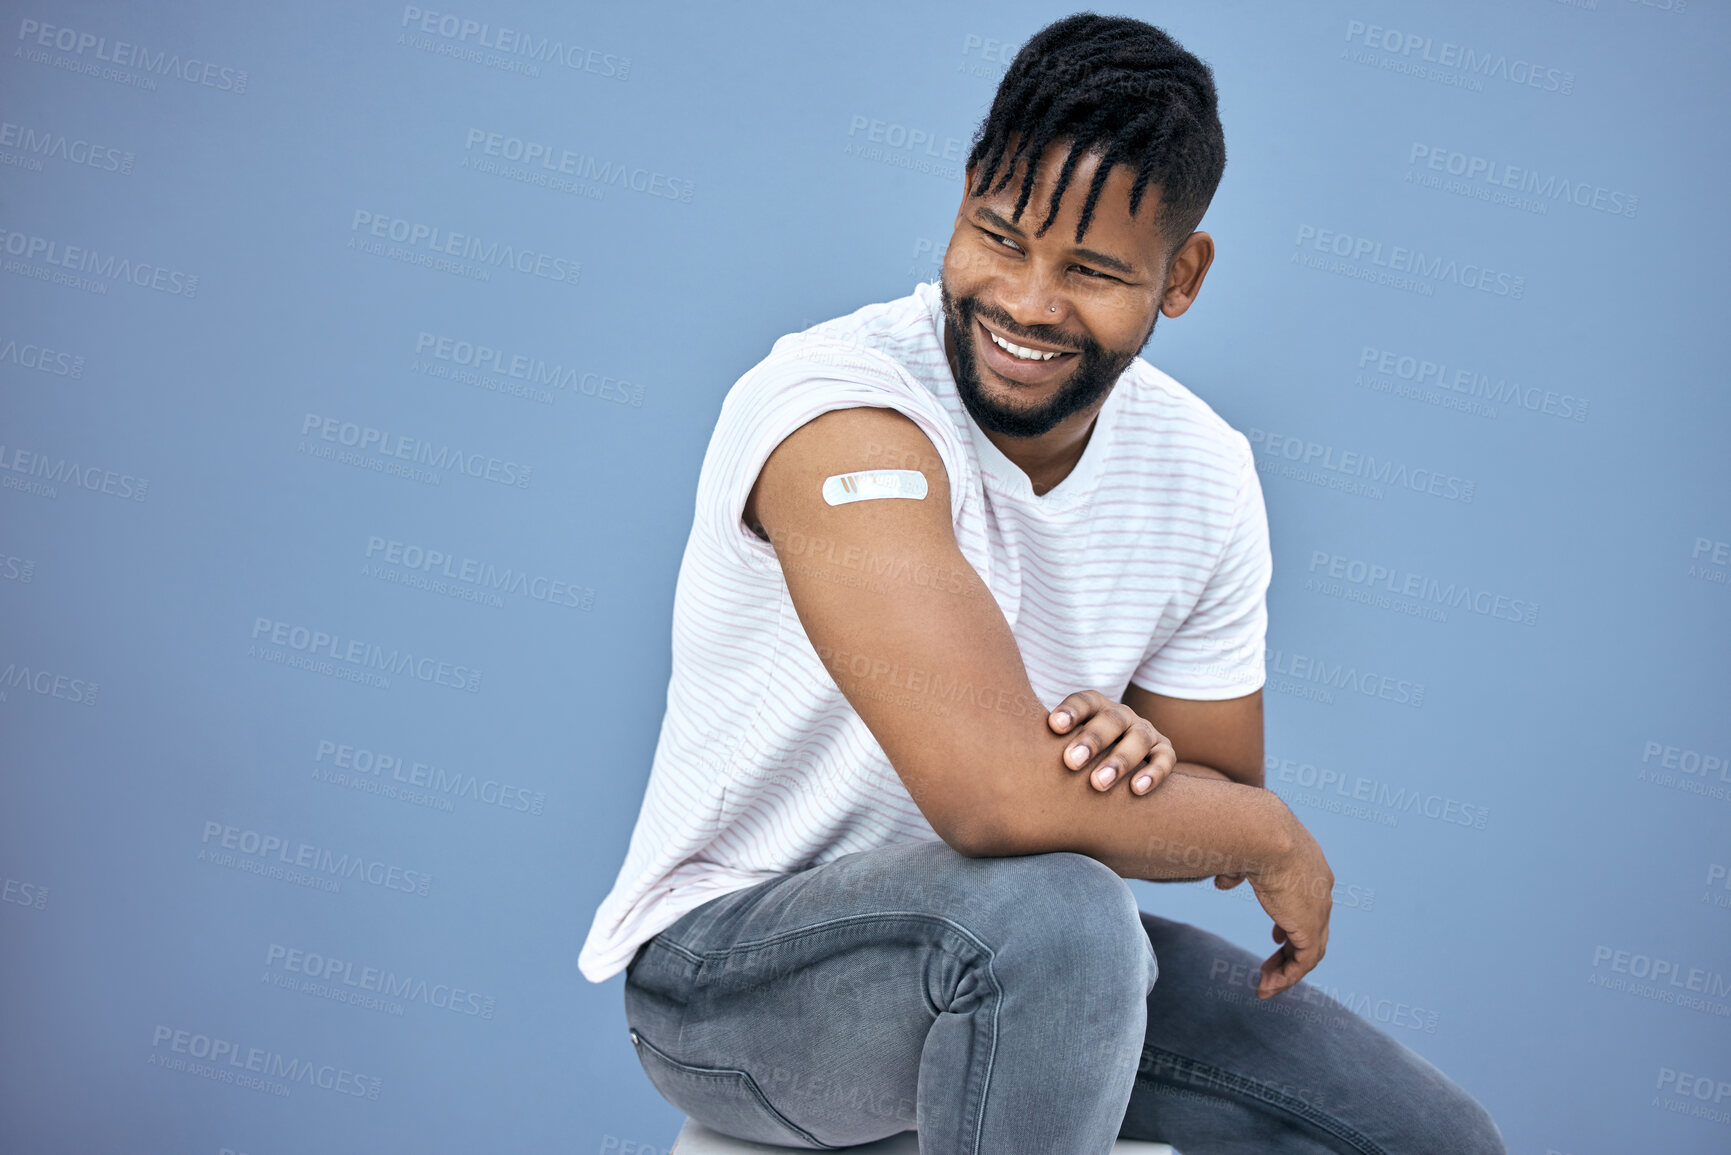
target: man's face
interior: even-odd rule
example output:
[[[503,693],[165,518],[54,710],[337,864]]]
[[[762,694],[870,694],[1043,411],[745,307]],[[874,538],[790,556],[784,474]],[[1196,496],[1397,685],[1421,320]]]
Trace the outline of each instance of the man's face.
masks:
[[[1159,208],[1157,187],[1146,187],[1136,218],[1128,213],[1133,170],[1118,164],[1110,171],[1081,244],[1075,242],[1076,226],[1101,154],[1091,152],[1079,158],[1052,226],[1039,238],[1033,235],[1047,212],[1068,141],[1048,150],[1037,171],[1032,196],[1018,221],[1011,218],[1021,184],[1021,167],[1000,192],[964,197],[939,278],[947,327],[946,342],[961,399],[981,428],[1016,437],[1036,437],[1048,432],[1066,418],[1099,404],[1150,337],[1159,311],[1167,272],[1166,240],[1153,223]],[[1026,349],[1058,354],[1048,359],[1026,359],[992,341],[994,334]],[[968,190],[978,174],[969,169]]]

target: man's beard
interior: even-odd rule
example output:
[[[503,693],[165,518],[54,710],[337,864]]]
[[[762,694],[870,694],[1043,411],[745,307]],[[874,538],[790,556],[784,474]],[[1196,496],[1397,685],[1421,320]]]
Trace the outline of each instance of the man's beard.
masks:
[[[954,373],[958,392],[967,410],[980,428],[1014,437],[1037,437],[1050,431],[1063,420],[1090,407],[1106,395],[1152,334],[1154,321],[1137,348],[1126,352],[1111,351],[1089,338],[1054,332],[1049,336],[1038,329],[1022,334],[1020,325],[993,310],[982,308],[976,297],[953,297],[940,277],[941,298],[946,322],[951,329],[955,351]],[[1070,377],[1045,404],[1030,408],[1001,404],[986,395],[981,383],[980,368],[974,350],[976,313],[1012,337],[1023,336],[1029,341],[1080,352],[1079,363]]]

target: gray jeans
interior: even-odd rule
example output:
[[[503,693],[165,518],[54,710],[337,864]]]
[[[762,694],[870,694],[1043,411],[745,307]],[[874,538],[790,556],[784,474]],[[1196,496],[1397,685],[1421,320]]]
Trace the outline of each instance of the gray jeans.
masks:
[[[917,1127],[922,1155],[1105,1155],[1116,1137],[1169,1142],[1186,1155],[1349,1152],[1358,1155],[1504,1155],[1499,1130],[1478,1103],[1427,1061],[1306,982],[1263,1002],[1254,997],[1260,958],[1198,928],[1141,912],[1127,883],[1100,862],[1073,852],[971,860],[938,841],[864,851],[722,896],[690,912],[642,947],[627,969],[624,1006],[639,1059],[661,1096],[694,1120],[735,1137],[808,1150],[860,1144]]]

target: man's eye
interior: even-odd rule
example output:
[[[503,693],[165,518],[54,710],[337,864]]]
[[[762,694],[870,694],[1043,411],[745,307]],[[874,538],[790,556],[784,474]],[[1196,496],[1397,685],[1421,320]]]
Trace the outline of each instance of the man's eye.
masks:
[[[988,231],[982,230],[994,243],[1020,251],[1019,248],[1008,237]]]

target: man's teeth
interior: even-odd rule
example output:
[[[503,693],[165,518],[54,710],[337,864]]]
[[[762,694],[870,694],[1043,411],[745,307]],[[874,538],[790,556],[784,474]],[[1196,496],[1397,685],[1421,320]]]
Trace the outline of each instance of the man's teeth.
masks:
[[[988,330],[988,334],[994,342],[1020,359],[1029,360],[1049,360],[1059,355],[1057,351],[1043,352],[1019,346],[1009,342]]]

